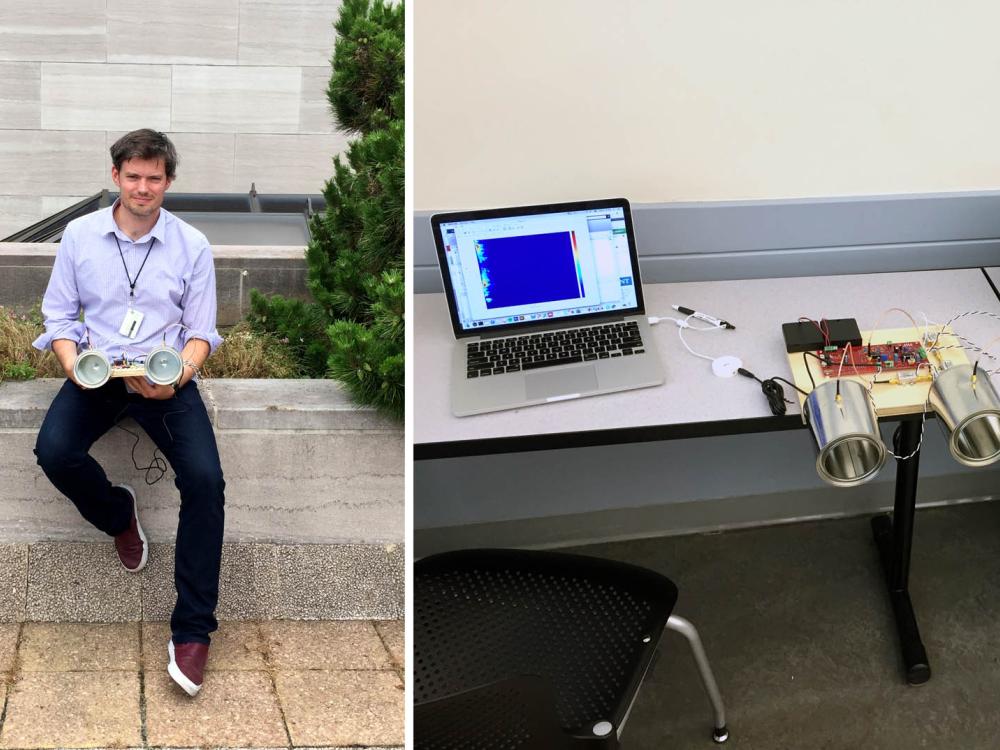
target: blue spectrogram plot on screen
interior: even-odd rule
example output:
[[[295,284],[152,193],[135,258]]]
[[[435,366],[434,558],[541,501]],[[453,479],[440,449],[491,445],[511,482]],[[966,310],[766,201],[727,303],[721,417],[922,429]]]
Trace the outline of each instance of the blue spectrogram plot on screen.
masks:
[[[574,232],[565,231],[542,234],[477,240],[475,246],[487,309],[493,309],[571,299],[582,299],[585,294],[576,256]]]

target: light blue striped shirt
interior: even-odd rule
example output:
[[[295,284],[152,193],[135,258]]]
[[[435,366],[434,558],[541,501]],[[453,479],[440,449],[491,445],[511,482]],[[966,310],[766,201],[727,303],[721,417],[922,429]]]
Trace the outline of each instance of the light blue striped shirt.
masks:
[[[46,332],[33,342],[35,349],[51,349],[52,340],[69,339],[87,347],[88,332],[91,346],[116,359],[124,353],[133,358],[165,343],[179,351],[192,337],[208,342],[213,352],[222,341],[216,329],[217,306],[214,264],[208,239],[201,232],[161,208],[159,218],[150,232],[134,241],[113,220],[114,205],[71,221],[65,228],[42,305]],[[129,276],[136,281],[133,307],[145,315],[134,339],[118,333],[129,307]],[[144,268],[138,273],[149,250]],[[82,309],[84,322],[78,320]]]

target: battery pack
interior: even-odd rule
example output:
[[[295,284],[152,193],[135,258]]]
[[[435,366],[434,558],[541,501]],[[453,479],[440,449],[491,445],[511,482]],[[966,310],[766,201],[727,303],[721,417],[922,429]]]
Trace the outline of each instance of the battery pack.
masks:
[[[860,331],[855,318],[825,320],[824,324],[829,334],[828,341],[814,322],[802,322],[786,323],[781,326],[786,346],[786,352],[793,353],[824,350],[824,346],[843,347],[849,344],[853,346],[860,346],[862,342]]]

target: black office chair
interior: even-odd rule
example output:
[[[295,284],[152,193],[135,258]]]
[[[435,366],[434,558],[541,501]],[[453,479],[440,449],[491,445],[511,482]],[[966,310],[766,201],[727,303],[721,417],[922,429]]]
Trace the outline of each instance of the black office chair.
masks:
[[[431,556],[416,562],[414,572],[414,666],[415,736],[417,750],[614,750],[665,627],[680,632],[687,638],[715,714],[713,739],[720,743],[728,739],[722,700],[696,630],[688,621],[671,614],[678,592],[672,581],[652,571],[616,561],[551,552],[512,550],[467,550]]]

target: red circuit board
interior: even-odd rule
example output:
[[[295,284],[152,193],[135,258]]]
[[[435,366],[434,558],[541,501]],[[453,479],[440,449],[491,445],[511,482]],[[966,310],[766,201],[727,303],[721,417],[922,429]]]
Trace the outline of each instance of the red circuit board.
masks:
[[[859,371],[863,376],[881,372],[903,372],[912,371],[921,365],[928,363],[927,355],[922,343],[917,341],[902,342],[856,346],[850,347],[850,352],[841,372],[843,376],[856,375]],[[844,353],[843,347],[828,351],[819,351],[814,353],[824,361],[820,367],[825,377],[832,378],[837,376]],[[810,366],[821,363],[812,360]]]

